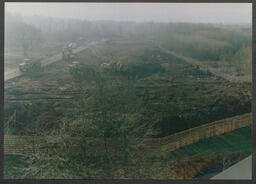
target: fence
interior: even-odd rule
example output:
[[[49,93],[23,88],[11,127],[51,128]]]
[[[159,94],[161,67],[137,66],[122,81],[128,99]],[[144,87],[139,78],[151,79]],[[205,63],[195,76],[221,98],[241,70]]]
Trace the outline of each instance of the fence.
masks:
[[[252,116],[251,112],[246,114],[240,115],[230,118],[228,118],[210,123],[206,124],[180,132],[161,138],[147,138],[143,141],[143,145],[145,148],[161,150],[161,152],[172,151],[180,148],[180,147],[192,144],[201,140],[203,140],[213,136],[217,136],[243,127],[250,126],[252,123]],[[40,151],[42,149],[49,149],[51,148],[46,148],[39,146],[43,141],[42,137],[24,136],[7,135],[4,139],[4,152],[10,154],[26,154],[33,151],[35,146],[37,147],[37,151]],[[96,142],[101,141],[96,138],[94,138]]]
[[[162,138],[158,138],[146,139],[145,138],[144,145],[147,145],[152,148],[156,147],[163,146],[162,151],[169,150],[167,151],[172,151],[178,149],[183,146],[187,145],[192,144],[201,140],[209,138],[209,137],[221,135],[221,134],[230,132],[237,129],[244,127],[249,126],[252,124],[252,116],[251,112],[246,114],[240,115],[230,118],[228,118],[210,123],[206,124],[180,132]]]

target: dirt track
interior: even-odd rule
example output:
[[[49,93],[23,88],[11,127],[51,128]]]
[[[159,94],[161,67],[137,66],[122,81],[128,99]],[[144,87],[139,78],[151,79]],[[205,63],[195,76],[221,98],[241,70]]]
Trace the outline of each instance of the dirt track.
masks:
[[[5,72],[4,76],[4,80],[6,81],[13,78],[20,76],[21,74],[19,70],[20,69],[15,69],[11,70],[7,71],[9,72]]]
[[[42,60],[41,63],[42,66],[46,66],[53,63],[58,61],[62,59],[62,54],[60,53],[58,54],[57,54],[48,58]],[[8,71],[9,72],[5,72],[4,77],[5,82],[11,79],[19,76],[23,74],[19,71],[18,67],[17,69],[13,69]],[[91,45],[96,43],[94,42],[90,43],[86,44],[88,45],[82,46],[81,46],[73,50],[73,54],[74,52],[75,54],[84,50],[88,48],[89,48],[90,44]]]
[[[168,54],[170,54],[185,61],[190,64],[194,66],[197,66],[201,69],[199,70],[207,71],[211,73],[216,76],[220,77],[229,81],[230,82],[251,82],[251,79],[248,77],[247,76],[241,77],[232,76],[228,74],[222,72],[215,68],[202,64],[202,62],[195,60],[196,59],[186,57],[182,55],[178,54],[177,53],[166,49],[160,46],[158,47]]]

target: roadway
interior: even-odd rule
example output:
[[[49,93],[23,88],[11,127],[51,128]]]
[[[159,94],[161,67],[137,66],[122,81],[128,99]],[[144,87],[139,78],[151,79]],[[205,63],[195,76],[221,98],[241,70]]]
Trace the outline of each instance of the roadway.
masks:
[[[166,49],[161,46],[159,46],[159,48],[168,54],[172,55],[178,58],[183,60],[188,63],[194,66],[196,66],[200,68],[200,70],[206,71],[211,73],[216,76],[220,77],[227,80],[231,82],[251,82],[251,78],[250,80],[247,76],[243,77],[240,77],[232,76],[228,74],[222,72],[215,68],[208,66],[207,66],[196,60],[192,58],[189,58],[172,51]],[[62,54],[60,53],[58,54],[57,54],[48,58],[46,58],[41,61],[41,65],[44,66],[46,66],[62,59]],[[19,76],[22,75],[18,68],[17,69],[13,69],[8,71],[9,72],[5,72],[5,81],[6,81]],[[97,44],[97,42],[93,41],[87,44],[88,45],[81,46],[75,49],[73,49],[73,53],[75,53],[75,54],[84,50],[88,48],[92,45]]]
[[[62,53],[60,53],[55,55],[54,55],[48,58],[46,58],[42,60],[41,61],[41,66],[46,66],[58,61],[62,59]],[[18,67],[17,69],[12,69],[8,71],[5,72],[4,80],[5,82],[11,79],[19,76],[23,74],[19,71]],[[74,49],[73,48],[73,53],[75,54],[87,49],[88,48],[92,45],[96,44],[96,42],[94,41],[92,42],[91,42],[86,45],[78,47]]]
[[[196,59],[186,57],[177,53],[173,51],[168,50],[164,48],[161,46],[159,46],[160,49],[166,53],[174,56],[192,65],[200,68],[200,70],[209,72],[213,74],[214,75],[229,81],[230,82],[237,82],[235,83],[244,82],[251,82],[251,81],[250,77],[247,76],[239,77],[231,75],[228,74],[218,70],[218,69],[208,66],[204,64],[200,61],[194,60]]]
[[[250,155],[250,156],[244,159],[237,163],[225,170],[215,176],[210,179],[213,180],[251,180],[252,178],[252,155]]]

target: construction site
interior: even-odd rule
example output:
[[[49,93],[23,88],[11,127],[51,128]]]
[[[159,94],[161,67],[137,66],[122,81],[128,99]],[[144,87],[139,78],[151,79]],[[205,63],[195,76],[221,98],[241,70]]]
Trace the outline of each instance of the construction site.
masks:
[[[157,24],[148,23],[142,24],[115,22],[73,22],[69,24],[56,19],[58,27],[44,28],[48,20],[43,20],[40,25],[36,23],[30,24],[36,27],[30,30],[40,29],[42,33],[35,38],[36,44],[23,47],[12,41],[16,33],[11,32],[5,55],[4,140],[4,178],[9,179],[198,179],[212,177],[251,155],[252,140],[251,133],[252,120],[251,105],[251,52],[251,28],[213,26],[206,24],[161,23]],[[13,23],[6,27],[11,30],[12,26],[17,24]],[[61,31],[66,26],[66,32]],[[200,30],[200,37],[196,30]],[[224,37],[232,33],[230,37]]]

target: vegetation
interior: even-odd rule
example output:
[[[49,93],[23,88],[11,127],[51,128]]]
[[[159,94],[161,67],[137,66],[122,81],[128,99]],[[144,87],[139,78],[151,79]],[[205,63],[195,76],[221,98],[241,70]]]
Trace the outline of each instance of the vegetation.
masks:
[[[147,152],[141,153],[141,151],[137,150],[137,154],[127,168],[124,173],[121,164],[118,159],[122,160],[122,156],[116,154],[116,160],[111,163],[111,178],[154,179],[184,179],[184,171],[185,167],[182,163],[186,165],[188,171],[186,177],[187,178],[197,178],[199,173],[193,171],[200,169],[202,173],[215,169],[221,170],[224,167],[228,167],[235,162],[251,154],[252,139],[251,134],[251,128],[247,127],[217,137],[213,137],[182,148],[173,152],[168,152],[163,155],[159,155],[157,151],[152,153]],[[102,159],[94,153],[88,153],[86,158],[83,157],[84,161],[76,155],[70,159],[71,150],[65,148],[65,150],[59,150],[51,156],[40,153],[32,156],[28,158],[9,155],[5,155],[5,162],[4,166],[5,178],[67,178],[106,178],[104,171],[99,172],[102,168]],[[92,141],[90,147],[88,147],[88,151],[95,146]],[[69,139],[66,139],[66,144],[70,145]],[[31,157],[33,158],[33,162],[30,161]],[[175,165],[178,167],[173,167]]]
[[[35,31],[39,28],[41,33],[25,40],[31,40],[24,49],[15,43],[11,44],[11,39],[23,32],[16,30],[7,37],[9,49],[24,50],[24,56],[28,55],[29,48],[37,50],[45,44],[51,46],[53,41],[60,45],[68,41],[83,45],[81,40],[96,41],[89,48],[76,55],[76,64],[61,60],[45,67],[42,71],[23,75],[5,82],[5,121],[16,109],[17,113],[17,125],[12,134],[19,136],[23,135],[43,138],[43,145],[46,149],[38,151],[35,142],[28,145],[36,149],[33,153],[21,158],[9,155],[5,157],[5,178],[95,178],[100,179],[119,178],[146,179],[195,178],[199,171],[203,173],[214,167],[219,168],[224,158],[234,162],[249,154],[251,150],[251,129],[247,127],[218,137],[213,137],[175,151],[160,153],[159,148],[151,151],[143,151],[143,139],[148,138],[161,138],[190,128],[237,115],[243,114],[251,111],[251,82],[234,82],[213,73],[212,68],[233,77],[251,76],[251,29],[240,26],[229,27],[201,24],[166,23],[100,22],[65,20],[55,20],[56,26],[49,23],[54,20],[42,19],[36,23],[34,19],[24,18],[24,20],[17,20],[21,26]],[[186,174],[183,166],[189,164],[199,170]],[[31,47],[40,36],[44,37],[44,43],[36,48]],[[185,60],[183,56],[195,59],[197,64],[192,64]],[[21,161],[16,165],[11,161],[12,157]],[[62,47],[56,47],[55,52],[60,51]],[[49,53],[45,47],[42,52]]]

